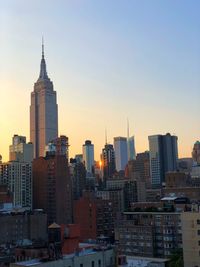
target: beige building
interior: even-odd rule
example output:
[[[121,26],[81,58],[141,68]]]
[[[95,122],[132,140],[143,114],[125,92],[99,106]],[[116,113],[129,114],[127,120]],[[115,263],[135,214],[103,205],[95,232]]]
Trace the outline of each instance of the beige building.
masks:
[[[9,146],[9,160],[11,161],[15,161],[26,162],[31,163],[33,160],[33,144],[31,143],[26,143],[26,137],[24,136],[14,135],[12,139],[12,145]]]
[[[57,138],[58,134],[58,110],[56,97],[56,93],[54,90],[52,81],[48,77],[46,69],[46,63],[44,57],[44,51],[42,48],[42,58],[40,68],[40,74],[38,79],[34,86],[34,90],[31,94],[30,119],[30,140],[34,146],[34,159],[40,156],[44,156],[45,146],[53,139]]]
[[[185,212],[181,214],[182,228],[182,238],[183,246],[184,266],[187,267],[199,267],[200,265],[200,213],[197,208],[197,211],[187,212]]]

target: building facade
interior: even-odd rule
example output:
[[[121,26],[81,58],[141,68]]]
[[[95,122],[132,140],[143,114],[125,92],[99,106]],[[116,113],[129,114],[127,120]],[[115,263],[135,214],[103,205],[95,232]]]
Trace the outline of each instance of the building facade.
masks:
[[[54,91],[53,84],[47,75],[45,58],[44,57],[44,50],[42,44],[42,58],[40,68],[40,73],[39,77],[37,81],[34,85],[34,90],[31,94],[30,117],[30,140],[33,144],[34,148],[34,159],[40,156],[44,156],[45,146],[52,140],[58,137],[58,109],[56,97],[56,91]]]
[[[0,164],[0,183],[3,184],[7,185],[9,190],[12,194],[13,198],[13,205],[15,206],[24,207],[28,207],[32,208],[32,167],[31,163],[21,162],[15,161],[11,161],[9,162]]]
[[[115,233],[116,231],[116,237],[119,241],[119,253],[132,256],[157,257],[163,258],[164,257],[169,257],[174,250],[182,247],[182,240],[181,217],[181,213],[175,212],[125,212],[120,220],[116,224]]]
[[[55,222],[59,224],[67,224],[72,222],[72,213],[71,190],[71,182],[66,157],[61,155],[48,155],[45,157],[41,157],[33,160],[33,209],[43,209],[47,214],[48,224]]]

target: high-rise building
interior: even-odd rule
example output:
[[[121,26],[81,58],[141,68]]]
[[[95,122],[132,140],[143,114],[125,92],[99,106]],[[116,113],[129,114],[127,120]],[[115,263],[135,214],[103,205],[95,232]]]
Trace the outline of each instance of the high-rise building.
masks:
[[[32,171],[33,149],[33,145],[30,143],[26,144],[26,137],[24,136],[14,135],[12,139],[12,144],[9,148],[9,153],[10,161],[5,163],[0,163],[0,184],[6,184],[9,190],[13,196],[13,202],[14,206],[27,207],[32,208]]]
[[[24,136],[14,135],[12,139],[12,145],[10,145],[9,150],[9,160],[11,161],[15,161],[26,162],[31,163],[33,159],[33,144],[31,143],[26,143],[26,137]]]
[[[32,167],[31,163],[25,162],[14,161],[10,161],[10,162],[0,164],[0,182],[1,184],[5,184],[7,185],[10,192],[12,193],[13,197],[13,202],[14,206],[27,207],[32,207]]]
[[[131,160],[137,159],[136,158],[136,154],[135,145],[135,141],[134,136],[130,136],[132,137],[128,137],[127,140],[128,157],[129,162]]]
[[[62,155],[57,155],[47,154],[47,156],[38,158],[33,160],[33,209],[43,209],[47,214],[48,225],[54,222],[60,224],[64,224],[71,223],[72,219],[72,214],[71,191],[71,184],[68,166],[67,164],[66,157]]]
[[[56,98],[56,91],[54,91],[53,84],[47,75],[45,58],[44,57],[44,47],[42,44],[42,58],[40,68],[40,73],[39,77],[37,81],[34,85],[34,90],[31,94],[30,119],[30,140],[34,146],[34,159],[40,156],[44,156],[45,146],[52,140],[58,137],[58,110]]]
[[[153,188],[154,187],[158,187],[162,185],[162,184],[165,180],[165,176],[166,172],[172,171],[176,171],[177,169],[178,151],[177,140],[178,140],[177,136],[173,136],[168,133],[165,135],[157,135],[149,136],[150,161],[151,179]]]
[[[115,159],[116,165],[116,170],[119,171],[125,170],[125,168],[128,162],[128,158],[127,143],[127,138],[123,137],[115,137],[114,140]]]
[[[101,159],[103,168],[103,178],[105,179],[112,178],[114,173],[115,173],[116,168],[115,165],[115,152],[112,144],[106,144],[102,151]]]
[[[94,145],[92,144],[90,140],[86,140],[84,145],[83,146],[83,162],[84,162],[87,174],[87,177],[89,177],[93,176],[94,170]]]

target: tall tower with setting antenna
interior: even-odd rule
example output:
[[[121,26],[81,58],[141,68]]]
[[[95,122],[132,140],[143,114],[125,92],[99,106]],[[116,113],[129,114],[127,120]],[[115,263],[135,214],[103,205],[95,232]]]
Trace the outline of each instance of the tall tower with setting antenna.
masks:
[[[39,77],[37,81],[34,85],[34,89],[31,94],[30,117],[30,140],[33,144],[34,148],[34,159],[44,155],[45,147],[51,140],[55,139],[58,135],[58,109],[56,97],[56,91],[54,91],[53,84],[48,76],[46,68],[46,64],[44,54],[44,43],[42,37],[42,57],[40,67],[40,72]]]

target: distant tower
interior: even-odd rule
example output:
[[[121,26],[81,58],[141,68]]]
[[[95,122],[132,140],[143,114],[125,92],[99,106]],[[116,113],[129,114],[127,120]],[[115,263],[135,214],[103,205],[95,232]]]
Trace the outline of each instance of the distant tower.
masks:
[[[58,134],[58,110],[56,98],[56,93],[54,90],[52,81],[48,77],[46,69],[46,63],[44,57],[44,46],[42,42],[42,57],[40,67],[40,73],[39,77],[37,81],[34,85],[34,90],[31,94],[30,119],[30,140],[34,146],[34,159],[40,156],[44,156],[45,146],[53,139],[57,138]]]
[[[137,159],[136,158],[135,142],[134,136],[129,137],[129,122],[127,119],[127,143],[128,157],[128,161],[133,160]]]
[[[91,142],[90,140],[86,140],[84,145],[83,146],[83,159],[85,166],[87,174],[87,177],[91,177],[94,171],[93,172],[94,164],[94,146]]]
[[[128,162],[127,144],[127,138],[125,137],[114,137],[114,145],[115,155],[116,169],[118,172],[124,170]]]
[[[112,144],[107,144],[106,142],[104,149],[103,147],[101,158],[103,166],[103,178],[105,179],[112,178],[112,177],[115,172],[115,152]]]

